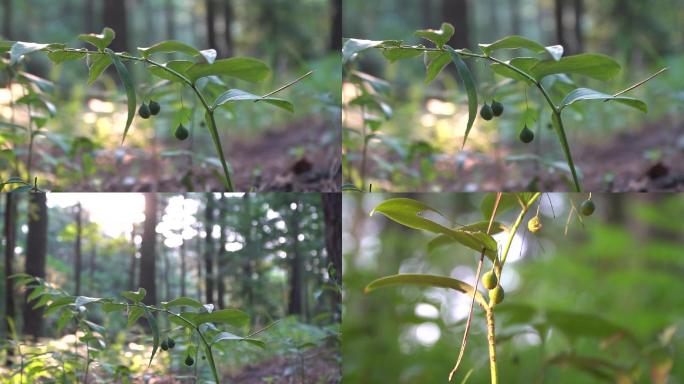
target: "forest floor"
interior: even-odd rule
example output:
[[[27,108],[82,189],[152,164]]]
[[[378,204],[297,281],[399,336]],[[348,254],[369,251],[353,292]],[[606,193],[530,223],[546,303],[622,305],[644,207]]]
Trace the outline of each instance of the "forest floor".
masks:
[[[684,122],[663,121],[651,124],[632,131],[617,133],[608,140],[581,144],[571,147],[576,166],[581,170],[583,190],[595,192],[647,192],[684,191]],[[570,174],[562,171],[549,172],[545,167],[537,167],[530,162],[517,162],[509,163],[503,160],[511,154],[502,149],[496,157],[486,153],[463,152],[452,156],[438,156],[434,165],[440,175],[436,181],[422,183],[419,190],[428,191],[433,184],[443,191],[511,191],[530,190],[553,191],[572,191]],[[391,191],[394,186],[377,183],[374,189]],[[563,154],[559,152],[556,159],[560,164],[564,164]],[[402,159],[390,157],[387,161],[400,163]],[[413,169],[420,175],[419,167],[417,163]]]
[[[339,127],[318,116],[311,116],[285,126],[267,131],[252,140],[223,140],[225,155],[233,168],[232,180],[236,190],[243,191],[339,191],[341,183],[341,139]],[[147,148],[120,148],[99,150],[96,155],[97,174],[80,181],[54,180],[59,190],[91,192],[101,191],[114,192],[142,192],[223,191],[221,166],[215,161],[211,164],[196,162],[190,173],[187,158],[162,159],[159,153],[166,149],[152,144]],[[53,149],[49,156],[56,157],[60,155]]]

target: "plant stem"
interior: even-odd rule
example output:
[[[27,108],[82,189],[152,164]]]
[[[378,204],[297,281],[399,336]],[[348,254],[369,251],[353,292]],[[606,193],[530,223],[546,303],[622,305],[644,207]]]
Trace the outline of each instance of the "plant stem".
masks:
[[[531,197],[527,203],[523,206],[521,211],[516,220],[511,228],[510,233],[505,246],[503,250],[502,255],[501,261],[499,264],[498,278],[500,279],[501,275],[501,270],[504,265],[511,246],[516,233],[522,222],[526,214],[535,201],[541,196],[541,192],[537,192]]]
[[[576,192],[582,192],[577,173],[575,168],[570,149],[568,143],[567,138],[561,116],[561,112],[554,112],[556,130],[567,161],[572,174],[573,180],[575,186]]]
[[[498,374],[496,360],[496,351],[495,328],[494,307],[485,307],[486,314],[487,334],[490,366],[490,370],[491,384],[498,384]]]

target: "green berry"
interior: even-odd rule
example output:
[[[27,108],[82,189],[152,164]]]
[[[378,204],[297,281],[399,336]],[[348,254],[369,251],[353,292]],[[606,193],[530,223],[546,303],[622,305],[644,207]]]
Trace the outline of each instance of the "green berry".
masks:
[[[149,106],[149,110],[152,116],[153,115],[158,115],[161,109],[160,104],[155,101],[150,101]]]
[[[167,345],[169,349],[173,349],[175,347],[175,343],[174,339],[173,339],[169,337],[166,341]]]
[[[489,299],[490,306],[497,304],[500,304],[504,299],[504,292],[503,288],[499,285],[493,289],[489,291]]]
[[[500,103],[496,101],[492,101],[491,109],[494,116],[497,117],[501,116],[503,114],[504,108],[503,104]]]
[[[182,141],[187,139],[189,136],[189,132],[187,128],[186,128],[181,124],[180,124],[175,131],[174,134],[177,139]]]
[[[525,125],[522,131],[520,132],[519,137],[520,141],[527,144],[528,143],[532,142],[534,139],[534,134],[532,130],[531,130]]]
[[[161,342],[161,348],[163,351],[167,351],[169,348],[168,344],[166,340],[165,340]]]
[[[538,216],[534,216],[528,221],[527,226],[529,231],[533,233],[536,233],[540,231],[543,227],[543,226]]]
[[[192,366],[194,364],[194,360],[191,356],[187,356],[184,363],[188,366]]]
[[[480,115],[483,119],[488,121],[492,119],[493,118],[493,114],[492,109],[489,105],[485,103],[482,107],[480,111]]]
[[[498,280],[496,274],[492,271],[487,271],[482,277],[482,284],[485,288],[489,290],[493,289],[497,286]]]
[[[138,112],[139,116],[143,118],[144,119],[148,119],[150,116],[150,110],[147,104],[146,103],[142,103],[140,107]]]
[[[595,210],[595,205],[592,200],[588,199],[584,201],[583,201],[581,205],[580,206],[580,213],[584,216],[591,216]]]

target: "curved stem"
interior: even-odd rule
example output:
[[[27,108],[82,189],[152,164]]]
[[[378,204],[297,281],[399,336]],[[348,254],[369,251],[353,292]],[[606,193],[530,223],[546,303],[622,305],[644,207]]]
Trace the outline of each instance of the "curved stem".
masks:
[[[563,124],[561,116],[561,111],[555,112],[553,118],[559,140],[566,157],[572,175],[575,188],[576,192],[582,192],[577,173],[569,146]]]
[[[535,201],[541,196],[541,192],[536,192],[525,205],[522,209],[516,220],[512,226],[510,232],[507,242],[503,250],[502,255],[501,261],[499,266],[498,277],[499,279],[501,276],[501,270],[506,262],[507,256],[510,250],[515,234],[520,226],[526,214]]]

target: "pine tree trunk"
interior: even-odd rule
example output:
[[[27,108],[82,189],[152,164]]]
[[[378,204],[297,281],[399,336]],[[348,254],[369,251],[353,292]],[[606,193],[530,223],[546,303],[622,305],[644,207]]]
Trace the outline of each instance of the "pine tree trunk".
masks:
[[[47,233],[48,223],[46,199],[46,193],[30,193],[29,198],[27,244],[25,273],[36,277],[45,278],[45,270],[47,247]],[[23,333],[32,336],[34,340],[41,336],[43,332],[43,308],[33,309],[33,304],[28,303],[27,298],[31,291],[27,291],[24,302],[23,315],[24,322]]]

